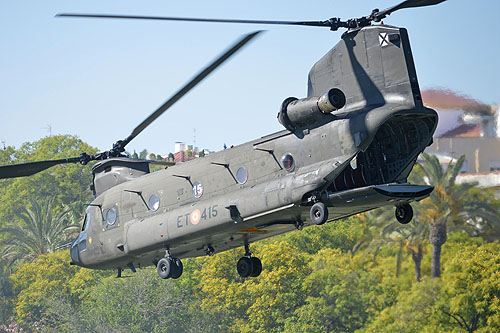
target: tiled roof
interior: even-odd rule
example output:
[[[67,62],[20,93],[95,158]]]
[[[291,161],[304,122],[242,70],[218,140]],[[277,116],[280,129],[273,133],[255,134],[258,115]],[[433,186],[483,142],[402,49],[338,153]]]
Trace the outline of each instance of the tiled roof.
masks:
[[[441,135],[440,137],[454,137],[473,138],[480,137],[481,135],[481,125],[479,124],[463,124]]]

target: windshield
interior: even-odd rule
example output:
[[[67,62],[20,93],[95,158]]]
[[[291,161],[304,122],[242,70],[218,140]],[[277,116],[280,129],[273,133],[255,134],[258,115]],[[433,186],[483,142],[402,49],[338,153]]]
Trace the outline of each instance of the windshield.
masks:
[[[87,210],[83,221],[81,230],[82,232],[87,230],[88,227],[91,219],[90,206]]]

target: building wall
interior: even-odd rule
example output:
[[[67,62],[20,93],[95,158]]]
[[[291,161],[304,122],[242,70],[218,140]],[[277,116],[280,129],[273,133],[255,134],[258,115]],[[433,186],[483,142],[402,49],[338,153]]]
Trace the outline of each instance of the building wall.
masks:
[[[482,137],[478,138],[434,138],[433,144],[424,151],[429,154],[447,155],[458,158],[462,155],[466,155],[466,161],[467,168],[466,172],[470,173],[487,172],[493,171],[500,168],[500,138],[490,137]]]

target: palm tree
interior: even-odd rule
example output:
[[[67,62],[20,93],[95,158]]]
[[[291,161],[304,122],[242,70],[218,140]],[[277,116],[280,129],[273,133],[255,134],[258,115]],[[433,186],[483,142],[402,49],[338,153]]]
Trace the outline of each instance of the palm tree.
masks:
[[[0,228],[0,233],[7,234],[0,244],[3,248],[2,255],[2,259],[9,259],[11,264],[20,259],[34,259],[40,255],[53,252],[69,241],[68,237],[70,233],[77,230],[78,225],[74,224],[71,218],[70,209],[66,208],[62,213],[56,214],[54,210],[51,206],[53,200],[49,199],[41,205],[35,199],[30,199],[31,203],[31,208],[25,208],[22,212],[16,215],[24,222],[23,224],[15,223],[8,224],[4,227]]]
[[[375,250],[375,256],[381,247],[398,245],[399,249],[397,254],[396,277],[400,275],[401,266],[404,252],[411,253],[415,268],[416,281],[421,282],[421,263],[423,256],[423,245],[428,233],[428,225],[425,223],[419,223],[415,220],[411,223],[403,225],[396,221],[393,214],[393,209],[383,208],[371,212],[365,213],[374,231],[371,238],[370,247]]]
[[[455,163],[450,162],[444,171],[437,157],[423,153],[423,163],[418,163],[416,172],[411,174],[416,183],[426,183],[435,187],[431,195],[416,206],[418,212],[416,218],[429,225],[429,240],[433,247],[432,252],[432,277],[439,277],[441,272],[440,263],[442,245],[447,241],[448,224],[452,227],[459,227],[468,229],[477,226],[474,221],[479,221],[500,224],[500,217],[495,207],[490,200],[478,200],[477,196],[472,195],[475,184],[471,183],[461,184],[456,184],[456,178],[464,163],[466,156],[461,156]]]
[[[412,259],[414,261],[416,282],[421,282],[421,263],[423,256],[423,250],[425,239],[429,230],[427,223],[419,223],[416,219],[411,223],[403,225],[396,221],[393,221],[389,223],[382,228],[381,233],[386,239],[392,239],[393,242],[396,241],[400,242],[400,250],[398,256],[398,267],[400,267],[401,256],[403,250],[411,253]]]

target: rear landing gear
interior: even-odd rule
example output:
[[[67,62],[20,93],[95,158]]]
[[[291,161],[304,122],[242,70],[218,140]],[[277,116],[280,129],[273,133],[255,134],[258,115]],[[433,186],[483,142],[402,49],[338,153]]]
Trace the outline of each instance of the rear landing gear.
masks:
[[[310,212],[310,217],[312,221],[315,225],[321,225],[323,224],[327,221],[328,217],[328,211],[326,205],[322,202],[317,202],[311,207]]]
[[[395,215],[395,216],[399,223],[403,224],[407,224],[408,223],[412,220],[413,214],[413,210],[410,204],[406,203],[396,206]]]
[[[175,279],[179,278],[183,272],[183,265],[180,259],[172,257],[167,249],[167,254],[165,258],[160,259],[157,264],[157,272],[160,277],[164,279],[172,278]]]
[[[245,256],[240,258],[237,264],[237,270],[239,275],[244,278],[251,277],[256,277],[260,275],[262,271],[262,264],[260,259],[256,257],[252,257],[247,243],[245,243]]]

